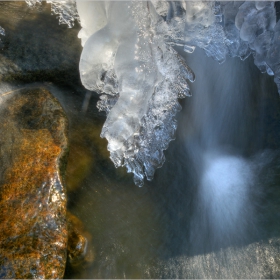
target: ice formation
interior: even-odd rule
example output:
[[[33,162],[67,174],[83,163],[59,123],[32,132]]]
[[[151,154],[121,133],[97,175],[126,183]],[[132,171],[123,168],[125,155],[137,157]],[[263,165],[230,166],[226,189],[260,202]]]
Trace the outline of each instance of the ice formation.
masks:
[[[48,0],[52,5],[52,11],[58,15],[60,23],[65,23],[71,27],[75,19],[80,18],[82,29],[78,35],[84,48],[80,59],[80,74],[83,85],[88,89],[101,94],[97,107],[107,113],[107,119],[104,125],[101,136],[106,137],[112,161],[117,166],[126,166],[129,172],[133,172],[135,184],[142,186],[145,175],[148,180],[152,179],[156,168],[160,167],[164,161],[163,152],[174,137],[176,126],[176,113],[181,109],[177,99],[191,95],[187,81],[194,82],[194,74],[173,48],[173,46],[182,46],[186,52],[191,53],[198,47],[204,49],[206,54],[221,63],[229,56],[238,57],[243,60],[252,54],[256,65],[261,71],[273,75],[280,94],[280,23],[277,19],[274,1],[165,1],[161,0],[141,1],[79,1],[71,0],[62,1]],[[41,0],[26,0],[30,5]]]
[[[280,84],[279,21],[276,25],[276,15],[273,2],[255,2],[181,1],[161,1],[153,0],[149,2],[139,1],[125,2],[76,2],[81,21],[82,29],[79,35],[84,47],[81,57],[80,66],[80,73],[82,82],[87,89],[96,91],[102,94],[98,106],[100,110],[106,111],[108,116],[103,128],[101,136],[106,137],[112,161],[118,166],[125,165],[129,172],[133,172],[135,183],[142,186],[145,175],[151,181],[156,168],[161,166],[165,160],[163,152],[167,147],[169,142],[173,139],[176,126],[175,116],[180,107],[176,98],[190,95],[187,80],[194,81],[194,75],[185,63],[174,50],[172,46],[183,46],[185,51],[191,53],[197,47],[204,49],[207,55],[212,57],[220,63],[224,61],[227,55],[244,59],[253,53],[256,64],[262,72],[266,72],[271,75],[275,74],[275,80],[280,92]]]
[[[69,28],[73,27],[74,25],[75,20],[79,20],[79,16],[77,12],[76,5],[76,1],[74,0],[46,0],[46,2],[51,4],[51,12],[56,15],[59,21],[59,24],[67,24]],[[28,6],[32,8],[36,6],[36,4],[41,4],[43,0],[25,0]]]
[[[25,1],[29,7],[33,7],[38,3],[42,3],[42,0],[25,0]]]
[[[80,73],[82,82],[87,89],[103,93],[97,107],[107,112],[107,119],[103,127],[101,135],[107,139],[110,156],[116,167],[124,165],[128,171],[134,173],[134,180],[137,185],[143,185],[144,175],[150,180],[152,179],[156,168],[162,165],[164,161],[163,150],[167,149],[170,140],[174,138],[174,133],[176,129],[176,123],[175,114],[181,109],[177,99],[190,95],[187,80],[194,81],[194,74],[179,56],[174,49],[167,45],[158,27],[164,25],[164,21],[155,11],[153,5],[149,2],[138,1],[128,2],[96,2],[86,3],[87,7],[84,7],[85,3],[77,2],[77,6],[83,28],[80,34],[84,47],[80,62]],[[88,15],[90,5],[100,10],[99,17],[90,18],[90,24],[84,20]],[[101,28],[88,37],[92,24]],[[87,37],[81,37],[85,33]]]
[[[53,14],[56,14],[59,20],[59,24],[67,24],[69,28],[73,27],[74,25],[75,20],[79,20],[79,16],[77,12],[76,5],[76,1],[74,0],[68,0],[64,1],[58,0],[47,0],[47,3],[51,3],[51,10]]]
[[[222,2],[214,1],[197,1],[195,2],[176,2],[184,11],[178,16],[171,18],[167,23],[169,27],[168,42],[173,45],[182,45],[187,52],[191,52],[195,47],[199,47],[205,50],[205,53],[221,63],[225,60],[227,55],[234,57],[240,57],[243,61],[252,53],[254,57],[255,64],[263,73],[266,72],[270,75],[275,75],[275,80],[280,94],[280,83],[279,79],[280,73],[279,67],[280,59],[280,39],[279,34],[280,22],[276,23],[275,1],[226,1]]]

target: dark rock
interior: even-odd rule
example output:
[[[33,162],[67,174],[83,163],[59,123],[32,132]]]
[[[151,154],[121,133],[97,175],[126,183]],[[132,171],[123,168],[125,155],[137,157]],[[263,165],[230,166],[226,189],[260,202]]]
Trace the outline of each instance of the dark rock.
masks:
[[[67,127],[67,120],[59,103],[46,89],[23,89],[0,95],[0,198],[0,278],[62,278],[64,274],[67,244],[66,195],[61,176],[67,147],[66,131]]]
[[[93,252],[91,248],[91,240],[92,238],[89,232],[86,231],[82,222],[75,216],[69,212],[67,213],[68,231],[68,259],[71,266],[78,266],[92,263],[94,260],[94,256]]]
[[[14,82],[15,81],[31,82],[40,81],[50,81],[58,84],[80,86],[80,81],[78,68],[80,56],[82,49],[80,41],[77,37],[80,27],[78,23],[75,24],[74,28],[70,28],[66,25],[60,25],[54,15],[51,15],[51,4],[42,3],[35,8],[29,8],[24,1],[0,1],[0,26],[5,29],[5,36],[1,36],[0,57],[0,81]]]

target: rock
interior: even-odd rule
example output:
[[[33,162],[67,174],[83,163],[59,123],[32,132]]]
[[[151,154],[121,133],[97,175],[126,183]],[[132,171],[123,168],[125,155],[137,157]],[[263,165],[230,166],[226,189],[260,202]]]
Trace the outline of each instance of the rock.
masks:
[[[29,88],[10,92],[0,95],[0,225],[0,278],[63,278],[66,260],[67,241],[66,196],[61,176],[64,168],[64,160],[67,148],[67,139],[66,135],[67,121],[62,108],[56,99],[46,90],[42,88],[36,89]]]
[[[67,25],[59,25],[58,20],[54,15],[51,15],[51,5],[44,2],[37,7],[31,8],[23,1],[0,1],[0,26],[5,29],[5,36],[1,36],[0,55],[0,81],[12,82],[17,81],[29,82],[42,81],[54,82],[56,84],[71,85],[76,87],[81,84],[79,76],[79,60],[82,49],[80,41],[77,37],[80,27],[77,22],[74,27],[69,29]]]
[[[85,230],[82,222],[75,216],[69,212],[67,213],[68,231],[68,259],[71,266],[78,266],[82,264],[91,264],[94,260],[94,256],[93,252],[91,248],[91,235]]]

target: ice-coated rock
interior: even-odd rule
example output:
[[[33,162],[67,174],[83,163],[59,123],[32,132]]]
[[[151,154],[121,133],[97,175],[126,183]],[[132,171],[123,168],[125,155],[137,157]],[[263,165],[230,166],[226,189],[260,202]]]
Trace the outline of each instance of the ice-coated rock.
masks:
[[[59,84],[63,83],[68,85],[79,86],[80,82],[78,66],[81,50],[80,41],[77,37],[79,30],[78,25],[74,28],[67,28],[67,25],[58,25],[58,21],[50,12],[50,4],[43,3],[34,8],[29,8],[25,2],[19,1],[0,1],[0,24],[5,30],[6,36],[0,36],[1,41],[0,46],[0,82],[21,82],[28,83],[38,81],[54,82],[55,84]]]

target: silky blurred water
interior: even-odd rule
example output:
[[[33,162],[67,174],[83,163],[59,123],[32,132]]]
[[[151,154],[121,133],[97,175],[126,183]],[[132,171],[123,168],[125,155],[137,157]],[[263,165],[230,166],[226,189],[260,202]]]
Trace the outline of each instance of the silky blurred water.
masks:
[[[154,180],[139,188],[133,184],[132,176],[122,169],[115,169],[106,155],[106,140],[91,141],[90,134],[99,135],[104,118],[95,108],[96,97],[91,99],[86,114],[76,116],[78,125],[74,126],[78,133],[72,133],[76,142],[86,143],[88,154],[92,158],[89,171],[77,188],[69,193],[69,209],[81,219],[92,236],[95,259],[94,263],[75,268],[67,266],[65,278],[258,278],[279,277],[280,262],[279,257],[279,166],[280,125],[279,120],[280,105],[277,90],[271,78],[261,74],[255,67],[251,58],[244,62],[229,58],[222,66],[205,56],[202,51],[197,50],[186,58],[198,78],[192,86],[193,97],[189,98],[182,102],[183,109],[178,116],[178,130],[176,139],[165,153],[167,161],[162,168],[157,170]]]
[[[1,38],[4,45],[1,56],[9,62],[3,69],[3,74],[12,64],[11,77],[6,88],[22,87],[26,86],[25,82],[40,81],[59,99],[69,119],[69,135],[70,139],[69,166],[66,176],[68,192],[68,209],[84,223],[85,229],[92,235],[91,248],[96,256],[94,262],[77,266],[67,266],[64,278],[280,278],[280,238],[279,148],[280,144],[280,110],[279,97],[272,77],[259,73],[251,57],[244,62],[229,58],[221,66],[198,49],[192,54],[185,54],[182,49],[178,50],[196,74],[197,79],[191,86],[193,96],[181,102],[182,110],[178,115],[178,128],[176,138],[165,153],[166,161],[162,168],[158,169],[152,182],[145,182],[144,188],[134,186],[132,176],[123,169],[115,169],[106,149],[107,142],[99,137],[106,116],[96,110],[97,94],[88,92],[78,84],[78,60],[81,47],[77,37],[79,27],[69,30],[64,26],[59,27],[56,18],[50,15],[50,7],[43,3],[43,12],[28,10],[23,2],[2,2],[1,26],[5,27],[6,36]],[[27,69],[31,74],[25,77]],[[73,70],[76,62],[77,68]]]

